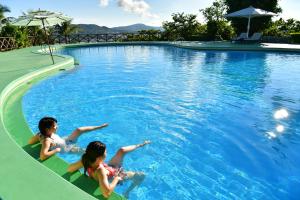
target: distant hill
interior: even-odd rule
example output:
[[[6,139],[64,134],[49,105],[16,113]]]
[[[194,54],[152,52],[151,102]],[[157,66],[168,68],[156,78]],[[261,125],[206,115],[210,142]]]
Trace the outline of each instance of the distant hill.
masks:
[[[111,28],[113,30],[117,32],[137,32],[143,30],[163,30],[161,29],[163,28],[159,27],[148,26],[144,24],[135,24],[127,26],[122,26]]]
[[[111,29],[105,26],[100,26],[93,24],[74,24],[76,25],[78,29],[78,33],[81,34],[96,34],[111,33]]]
[[[117,27],[109,28],[105,26],[100,26],[93,24],[75,24],[78,28],[79,29],[78,33],[81,34],[97,34],[116,33],[132,33],[137,32],[143,30],[162,30],[162,28],[160,27],[146,26],[148,25],[142,24],[135,24],[127,26],[121,26]]]

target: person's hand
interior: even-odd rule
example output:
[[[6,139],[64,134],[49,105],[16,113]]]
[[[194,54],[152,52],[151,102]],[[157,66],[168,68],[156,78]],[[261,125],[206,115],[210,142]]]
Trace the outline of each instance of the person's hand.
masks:
[[[123,172],[123,168],[121,166],[116,173],[116,175],[115,176],[119,178],[119,181],[121,181],[125,178],[126,174]]]
[[[55,149],[56,153],[61,152],[61,148],[59,147]]]
[[[122,181],[123,179],[123,177],[122,177],[118,175],[117,177],[116,175],[116,177],[118,181]]]

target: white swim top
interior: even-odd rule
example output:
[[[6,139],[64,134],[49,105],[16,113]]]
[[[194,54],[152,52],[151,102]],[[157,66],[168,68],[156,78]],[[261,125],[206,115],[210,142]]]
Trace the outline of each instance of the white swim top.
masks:
[[[56,134],[52,134],[51,137],[49,137],[45,138],[42,134],[39,133],[40,142],[41,142],[46,139],[51,140],[51,143],[50,150],[52,150],[58,147],[60,147],[62,151],[63,152],[80,153],[84,153],[85,151],[85,149],[79,147],[72,143],[75,142],[67,139],[62,138],[58,135]]]
[[[60,147],[64,147],[66,145],[66,141],[60,137],[60,136],[56,134],[52,134],[50,138],[52,139],[52,142],[55,146]]]
[[[58,135],[56,134],[52,134],[51,137],[49,137],[45,138],[42,134],[39,133],[39,137],[41,142],[46,139],[50,139],[52,144],[51,143],[51,147],[62,147],[66,146],[66,141]]]

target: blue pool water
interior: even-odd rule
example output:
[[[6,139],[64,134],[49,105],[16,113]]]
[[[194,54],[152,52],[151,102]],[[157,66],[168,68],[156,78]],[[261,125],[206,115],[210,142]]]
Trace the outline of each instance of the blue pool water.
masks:
[[[74,70],[63,72],[39,83],[26,93],[23,99],[24,116],[35,133],[39,119],[44,116],[55,116],[59,122],[58,134],[64,136],[68,134],[76,127],[86,125],[95,125],[107,122],[111,125],[104,129],[82,135],[78,141],[78,146],[85,147],[90,141],[100,140],[108,145],[108,159],[122,146],[141,142],[149,138],[153,143],[130,154],[125,159],[124,168],[129,170],[144,171],[147,175],[141,186],[131,192],[130,199],[179,199],[183,200],[194,199],[300,199],[300,55],[289,53],[199,51],[165,46],[111,46],[109,47],[86,47],[62,50],[62,53],[75,57],[80,63]],[[77,161],[81,155],[71,154],[59,154],[62,158],[69,162]],[[280,119],[273,114],[282,109],[289,114]],[[118,193],[124,192],[128,184],[116,188]]]

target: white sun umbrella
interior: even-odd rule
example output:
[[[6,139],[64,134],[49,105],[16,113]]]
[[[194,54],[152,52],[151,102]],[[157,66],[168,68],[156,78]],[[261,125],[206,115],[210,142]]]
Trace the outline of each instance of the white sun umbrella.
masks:
[[[250,27],[251,18],[257,17],[268,16],[276,16],[277,14],[260,9],[249,6],[250,7],[231,13],[224,16],[227,17],[237,17],[248,18],[247,33],[247,38],[249,37],[249,33]]]
[[[21,16],[11,25],[20,26],[42,26],[44,30],[47,37],[47,39],[49,50],[53,64],[54,64],[54,61],[51,48],[50,47],[49,39],[46,31],[46,27],[51,26],[52,26],[63,23],[63,22],[70,21],[73,19],[71,18],[66,16],[61,13],[52,12],[44,10],[39,10],[37,11],[33,11],[29,13],[26,15]]]

